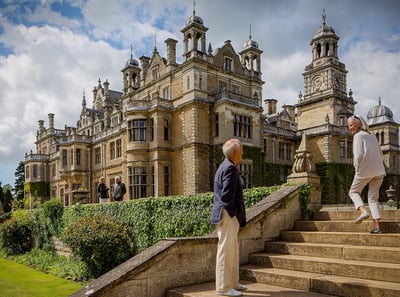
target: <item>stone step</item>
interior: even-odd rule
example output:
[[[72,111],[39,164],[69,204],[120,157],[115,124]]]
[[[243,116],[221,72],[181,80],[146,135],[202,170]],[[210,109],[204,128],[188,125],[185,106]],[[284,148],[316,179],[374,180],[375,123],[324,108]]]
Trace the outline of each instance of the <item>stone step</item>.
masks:
[[[354,232],[327,232],[305,231],[281,231],[280,238],[282,241],[297,242],[319,243],[352,245],[363,246],[372,246],[395,247],[400,247],[400,233],[388,233],[374,234]]]
[[[315,212],[313,219],[317,220],[350,221],[354,221],[360,214],[360,212],[355,210],[354,207],[352,209],[344,210],[338,209],[340,210],[330,210],[332,211],[327,210],[323,210]],[[382,220],[396,221],[400,221],[400,210],[396,209],[390,210],[381,210],[381,214]]]
[[[295,255],[288,255],[265,253],[258,253],[250,255],[249,264],[258,265],[264,267],[307,272],[322,274],[350,277],[382,281],[397,282],[400,284],[400,264],[394,263],[383,263],[367,261],[349,260],[329,258],[303,256]]]
[[[294,230],[309,231],[334,232],[364,232],[366,233],[373,228],[371,220],[364,221],[360,224],[356,224],[352,221],[320,221],[314,220],[312,221],[296,221],[294,226]],[[383,233],[400,233],[400,221],[392,221],[382,220],[380,223],[380,228]]]
[[[307,291],[320,293],[325,294],[329,293],[335,296],[358,297],[362,296],[393,297],[400,297],[400,283],[362,279],[351,277],[347,277],[321,274],[306,272],[287,270],[275,268],[268,268],[251,265],[241,266],[240,272],[241,278],[248,281],[266,284],[279,284],[284,287]],[[286,296],[293,296],[291,295],[283,295]]]
[[[318,255],[319,257],[352,260],[367,261],[385,263],[395,263],[400,264],[400,247],[364,246],[334,244],[294,242],[287,242],[276,241],[272,242],[266,242],[265,247],[265,251],[269,253],[287,254],[305,256],[313,256]]]
[[[284,287],[280,287],[269,284],[243,281],[240,282],[247,287],[247,290],[242,292],[243,296],[254,297],[264,297],[268,296],[275,297],[332,297],[335,295],[331,295],[299,290],[291,288]],[[169,289],[167,293],[167,297],[213,297],[217,296],[215,289],[215,282],[209,282],[178,288]]]

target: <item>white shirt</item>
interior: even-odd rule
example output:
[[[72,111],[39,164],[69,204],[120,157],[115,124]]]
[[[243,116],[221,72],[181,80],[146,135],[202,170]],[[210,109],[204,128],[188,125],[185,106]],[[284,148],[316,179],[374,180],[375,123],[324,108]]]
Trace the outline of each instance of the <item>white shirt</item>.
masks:
[[[385,169],[383,163],[382,156],[382,152],[376,137],[374,134],[371,134],[363,130],[359,130],[358,132],[354,134],[353,147],[353,161],[355,169],[355,176],[362,178],[368,178],[372,177],[385,175]]]

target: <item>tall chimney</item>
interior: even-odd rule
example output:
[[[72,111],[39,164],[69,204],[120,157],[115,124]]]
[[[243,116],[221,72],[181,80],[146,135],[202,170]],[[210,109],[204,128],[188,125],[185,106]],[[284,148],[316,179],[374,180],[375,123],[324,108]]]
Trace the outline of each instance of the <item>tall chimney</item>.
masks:
[[[53,113],[49,113],[48,116],[49,125],[49,129],[54,129],[54,115]]]
[[[277,100],[275,99],[266,99],[264,100],[265,104],[266,114],[269,115],[275,114],[277,111],[276,107],[277,105]]]
[[[176,44],[178,41],[171,38],[168,38],[165,42],[167,45],[167,65],[176,65]]]
[[[284,109],[288,114],[291,120],[294,121],[295,119],[295,107],[292,105],[284,105],[283,107]]]

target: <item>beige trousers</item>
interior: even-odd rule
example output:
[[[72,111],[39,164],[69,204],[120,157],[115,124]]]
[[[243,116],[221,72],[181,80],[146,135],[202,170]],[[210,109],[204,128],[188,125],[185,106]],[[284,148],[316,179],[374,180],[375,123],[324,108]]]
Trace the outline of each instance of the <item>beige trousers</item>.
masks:
[[[236,217],[230,217],[227,211],[224,209],[221,215],[221,221],[216,226],[217,234],[219,239],[218,243],[216,261],[216,292],[223,292],[232,289],[237,288],[239,284],[239,250],[238,239],[239,223]]]
[[[371,213],[373,219],[381,219],[379,204],[378,199],[379,201],[379,190],[381,185],[383,181],[383,176],[377,176],[379,177],[367,178],[359,178],[355,177],[351,186],[349,193],[349,195],[353,202],[356,210],[357,209],[364,204],[360,194],[366,185],[368,184],[368,202]]]

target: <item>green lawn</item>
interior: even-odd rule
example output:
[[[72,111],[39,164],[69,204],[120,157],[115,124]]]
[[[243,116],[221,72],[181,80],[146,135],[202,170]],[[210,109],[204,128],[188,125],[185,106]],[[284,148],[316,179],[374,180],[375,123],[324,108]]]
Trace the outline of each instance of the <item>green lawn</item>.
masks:
[[[70,281],[47,274],[41,272],[23,265],[1,258],[0,259],[0,297],[8,297],[12,296],[19,297],[67,297],[82,287],[82,285],[78,283]]]

